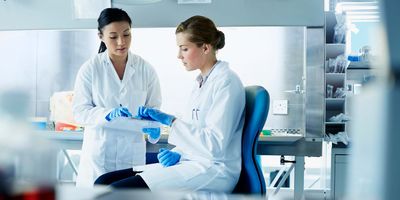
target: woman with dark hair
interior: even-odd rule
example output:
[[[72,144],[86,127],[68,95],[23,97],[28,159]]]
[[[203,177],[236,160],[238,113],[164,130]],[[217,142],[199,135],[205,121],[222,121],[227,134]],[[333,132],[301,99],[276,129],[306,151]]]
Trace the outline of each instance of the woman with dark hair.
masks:
[[[159,80],[155,71],[151,65],[143,59],[129,51],[131,43],[131,20],[127,13],[121,9],[115,8],[106,8],[101,13],[98,19],[98,35],[101,41],[99,53],[84,63],[77,74],[74,91],[73,112],[76,122],[85,127],[82,149],[77,180],[77,186],[93,186],[94,180],[103,174],[108,172],[145,164],[145,157],[146,145],[141,132],[115,130],[104,125],[108,122],[119,117],[130,117],[135,114],[139,106],[146,106],[159,108],[161,104],[161,94]],[[131,111],[136,111],[132,115]]]
[[[138,188],[148,188],[153,191],[162,190],[182,190],[191,191],[204,190],[218,192],[231,192],[238,181],[241,169],[241,140],[244,121],[245,93],[244,88],[238,76],[229,68],[229,64],[216,58],[217,50],[223,48],[225,43],[224,34],[218,30],[210,19],[202,16],[194,16],[179,24],[176,30],[176,41],[179,48],[178,57],[188,71],[199,70],[200,72],[196,80],[184,114],[182,118],[177,118],[153,108],[145,107],[140,107],[138,113],[140,117],[157,121],[171,127],[168,142],[176,146],[171,150],[161,148],[158,155],[159,163],[135,167],[131,169],[122,170],[111,172],[101,176],[96,180],[96,184],[103,184],[118,188],[134,187]]]

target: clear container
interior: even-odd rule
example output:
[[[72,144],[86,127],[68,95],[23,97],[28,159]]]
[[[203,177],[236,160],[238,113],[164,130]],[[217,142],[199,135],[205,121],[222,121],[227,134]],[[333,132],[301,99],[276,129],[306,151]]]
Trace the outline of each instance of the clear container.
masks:
[[[326,87],[327,87],[326,92],[326,97],[328,98],[332,98],[333,96],[333,89],[334,87],[333,86],[328,84]]]
[[[159,141],[161,137],[161,132],[160,135],[156,138],[154,138],[149,135],[147,137],[148,142],[152,143],[150,144],[155,144]]]

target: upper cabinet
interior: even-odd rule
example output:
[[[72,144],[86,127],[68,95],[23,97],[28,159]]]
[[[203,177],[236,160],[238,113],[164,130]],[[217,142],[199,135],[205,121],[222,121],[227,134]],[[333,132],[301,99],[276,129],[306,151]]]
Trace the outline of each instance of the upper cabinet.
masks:
[[[121,3],[124,1],[111,1],[113,7],[118,7],[126,10],[132,18],[134,27],[175,27],[182,21],[196,14],[200,14],[209,17],[215,21],[218,26],[299,26],[322,27],[324,23],[323,1],[319,0],[270,0],[266,1],[230,0],[216,0],[209,4],[178,4],[178,0],[165,0],[149,4],[137,5]],[[63,29],[97,29],[97,24],[96,19],[79,19],[75,18],[74,1],[70,0],[30,0],[29,2],[8,0],[0,2],[0,20],[0,30],[22,30]]]

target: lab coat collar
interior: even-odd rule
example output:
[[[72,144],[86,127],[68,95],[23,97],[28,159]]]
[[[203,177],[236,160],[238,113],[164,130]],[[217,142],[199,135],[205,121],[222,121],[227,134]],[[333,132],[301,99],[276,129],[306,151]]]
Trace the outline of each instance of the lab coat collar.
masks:
[[[210,81],[215,78],[212,77],[216,77],[216,73],[217,75],[219,70],[220,71],[223,67],[224,66],[228,66],[228,63],[223,61],[217,60],[216,64],[213,67],[208,73],[206,76],[202,76],[200,73],[196,78],[196,80],[199,84],[200,87],[200,85],[202,86],[208,81]]]
[[[134,58],[131,52],[129,50],[128,53],[128,59],[127,61],[125,70],[124,75],[122,82],[123,86],[126,86],[129,82],[129,78],[130,80],[136,70],[135,69],[135,65]]]
[[[104,54],[102,54],[106,57],[103,59],[105,63],[106,64],[110,66],[108,69],[110,69],[114,75],[114,76],[117,81],[118,82],[122,84],[121,90],[122,89],[128,83],[130,78],[132,77],[136,70],[135,69],[135,62],[133,54],[129,51],[128,52],[128,58],[125,69],[124,74],[122,81],[121,82],[118,76],[113,67],[113,65],[109,56],[109,53],[107,49]]]

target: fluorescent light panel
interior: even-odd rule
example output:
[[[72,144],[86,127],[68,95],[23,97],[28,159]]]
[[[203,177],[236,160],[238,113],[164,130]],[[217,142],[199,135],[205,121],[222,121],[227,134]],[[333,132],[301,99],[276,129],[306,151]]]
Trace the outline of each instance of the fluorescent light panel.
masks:
[[[352,21],[353,22],[370,22],[370,20],[379,21],[380,17],[379,16],[379,10],[378,3],[376,2],[340,2],[342,3],[338,3],[335,10],[340,13],[345,13],[348,20]]]

